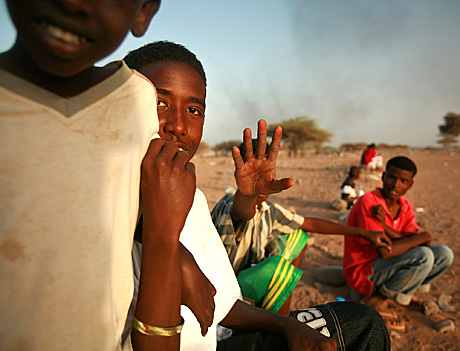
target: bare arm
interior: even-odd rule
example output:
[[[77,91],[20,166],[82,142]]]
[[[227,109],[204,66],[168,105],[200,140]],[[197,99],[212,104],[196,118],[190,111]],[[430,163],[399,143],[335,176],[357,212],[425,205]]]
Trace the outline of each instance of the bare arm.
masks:
[[[397,239],[402,238],[402,234],[396,231],[385,224],[386,211],[385,210],[383,206],[379,205],[372,207],[371,212],[375,219],[377,219],[383,227],[384,230],[388,237],[392,239]]]
[[[182,283],[181,304],[187,306],[194,314],[201,326],[201,333],[203,336],[207,334],[207,330],[212,324],[214,315],[215,305],[213,297],[215,296],[216,292],[215,288],[198,266],[192,254],[180,243],[181,272],[182,274]]]
[[[276,160],[279,152],[282,133],[282,127],[276,127],[268,155],[266,155],[267,124],[264,120],[260,120],[258,124],[258,129],[257,146],[255,152],[252,147],[252,134],[250,129],[246,128],[243,133],[243,137],[246,156],[246,162],[244,162],[237,147],[232,148],[232,153],[235,166],[235,178],[238,189],[235,197],[231,214],[233,221],[248,221],[254,216],[257,197],[259,195],[268,195],[278,193],[291,187],[295,184],[292,178],[276,179]]]
[[[275,334],[283,335],[287,338],[290,351],[313,350],[330,351],[337,350],[337,346],[335,340],[324,336],[315,330],[294,319],[282,316],[272,312],[259,308],[250,305],[238,300],[224,319],[220,324],[226,327],[250,330],[261,330]]]
[[[144,216],[143,221],[143,249],[141,275],[138,300],[135,316],[142,322],[151,325],[161,327],[170,327],[178,325],[181,320],[180,314],[181,294],[181,268],[179,236],[185,222],[186,217],[192,205],[196,185],[195,169],[193,164],[187,162],[188,156],[185,152],[181,152],[174,143],[166,143],[159,139],[154,139],[151,143],[142,164],[141,185],[142,202]],[[137,351],[157,349],[178,350],[180,345],[180,335],[168,337],[162,336],[146,336],[133,329],[132,334],[133,347]]]
[[[303,230],[320,234],[331,234],[340,235],[357,236],[365,239],[371,243],[376,247],[388,252],[392,251],[391,245],[391,241],[384,232],[373,232],[339,223],[324,219],[307,217],[304,221],[301,227]]]
[[[414,247],[425,245],[429,246],[431,242],[431,237],[430,233],[426,232],[419,233],[414,233],[403,237],[399,239],[392,240],[392,252],[387,252],[378,248],[376,249],[379,251],[380,255],[383,259],[394,257],[400,255],[405,252]]]

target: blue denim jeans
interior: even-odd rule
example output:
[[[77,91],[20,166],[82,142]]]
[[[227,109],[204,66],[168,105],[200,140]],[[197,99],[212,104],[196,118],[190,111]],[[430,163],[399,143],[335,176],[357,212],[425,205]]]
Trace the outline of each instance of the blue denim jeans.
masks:
[[[290,317],[297,319],[326,336],[334,338],[337,343],[337,350],[340,351],[382,350],[391,351],[391,343],[389,335],[384,322],[380,314],[371,307],[363,304],[344,301],[346,302],[334,302],[323,305],[319,305],[303,310],[291,311]],[[218,342],[217,351],[232,351],[236,350],[259,351],[289,351],[287,339],[281,336],[260,331],[242,331],[236,333],[229,339]]]
[[[374,274],[368,277],[374,283],[374,290],[378,290],[385,296],[393,299],[402,305],[406,305],[410,304],[412,296],[420,287],[425,291],[427,291],[432,281],[439,277],[452,263],[454,254],[451,249],[444,245],[431,245],[430,247],[424,246],[415,247],[398,256],[386,259],[378,258],[373,261],[373,266]]]

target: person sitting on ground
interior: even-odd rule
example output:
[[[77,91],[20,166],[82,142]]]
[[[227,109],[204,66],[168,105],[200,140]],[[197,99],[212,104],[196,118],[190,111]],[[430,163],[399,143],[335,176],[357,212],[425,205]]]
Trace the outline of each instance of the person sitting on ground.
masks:
[[[372,143],[368,145],[367,146],[367,147],[363,152],[361,159],[361,167],[368,170],[375,171],[381,171],[383,167],[383,159],[381,155],[375,150],[375,145],[376,144]]]
[[[382,319],[372,307],[350,302],[337,302],[300,311],[295,315],[297,319],[284,317],[268,311],[254,307],[239,300],[240,292],[234,273],[209,213],[205,196],[196,187],[196,182],[187,181],[196,189],[194,201],[179,239],[190,252],[199,267],[215,287],[204,284],[196,284],[186,293],[196,300],[212,300],[211,306],[205,301],[202,308],[215,309],[210,329],[200,327],[199,308],[191,307],[192,312],[187,313],[186,307],[181,308],[185,321],[181,336],[181,350],[216,350],[216,324],[249,331],[219,343],[218,349],[284,350],[336,350],[337,343],[341,349],[357,349],[390,350],[390,340]],[[189,162],[195,154],[201,140],[205,113],[206,80],[202,66],[193,53],[181,45],[168,42],[156,42],[131,52],[126,58],[127,65],[138,70],[154,83],[158,92],[158,112],[161,138],[174,143],[188,154]],[[157,175],[164,183],[159,182],[159,192],[157,199],[162,201],[164,207],[171,208],[171,203],[183,211],[187,209],[181,205],[181,188],[187,185],[174,165],[167,167],[168,161],[161,173]],[[204,279],[194,272],[187,274],[182,267],[182,297],[188,284],[185,280]],[[175,221],[163,212],[155,215],[153,221]],[[266,122],[259,124],[260,138],[266,144]],[[135,250],[133,258],[134,266],[139,267],[142,253]],[[281,140],[281,128],[277,128],[273,142],[278,148]],[[148,262],[148,256],[139,269],[135,269],[135,283],[139,280],[140,271],[144,274],[144,262]],[[138,287],[137,283],[132,308],[134,310]],[[128,329],[131,325],[132,312],[126,323]],[[271,186],[276,183],[276,179],[265,181]],[[126,341],[124,349],[129,350],[131,345]],[[155,301],[156,296],[152,294],[150,298]],[[311,328],[314,322],[318,330]],[[142,193],[143,201],[148,201]],[[273,152],[271,158],[277,158]]]
[[[273,143],[265,155],[260,156],[261,148],[257,140],[253,138],[252,142],[244,142],[232,150],[236,168],[235,178],[238,189],[235,194],[226,194],[214,207],[211,214],[214,223],[226,249],[241,288],[243,296],[257,306],[285,315],[289,314],[291,294],[303,272],[299,268],[306,248],[308,237],[307,232],[348,235],[361,237],[382,248],[389,250],[388,239],[383,232],[374,233],[324,219],[304,217],[288,210],[276,203],[268,200],[270,194],[284,190],[294,185],[294,180],[290,178],[280,180],[275,191],[260,186],[266,179],[275,179],[275,161],[271,155]],[[267,145],[262,145],[264,152]],[[256,155],[251,151],[256,149]]]
[[[347,209],[350,209],[358,197],[355,187],[355,180],[359,179],[360,171],[359,167],[355,166],[351,166],[349,170],[348,177],[344,181],[341,186],[340,191],[340,198],[347,202]]]
[[[453,260],[453,253],[451,249],[444,245],[431,244],[432,236],[427,232],[419,232],[419,227],[416,222],[412,204],[402,196],[412,187],[417,170],[416,165],[407,157],[399,156],[391,159],[387,162],[385,171],[382,175],[383,186],[361,196],[352,207],[347,222],[351,226],[373,231],[384,230],[393,243],[391,252],[374,247],[360,238],[352,237],[345,238],[343,267],[345,276],[350,286],[358,293],[369,297],[373,292],[378,291],[384,296],[393,299],[401,305],[409,305],[416,291],[429,292],[430,284],[442,274],[451,264]]]

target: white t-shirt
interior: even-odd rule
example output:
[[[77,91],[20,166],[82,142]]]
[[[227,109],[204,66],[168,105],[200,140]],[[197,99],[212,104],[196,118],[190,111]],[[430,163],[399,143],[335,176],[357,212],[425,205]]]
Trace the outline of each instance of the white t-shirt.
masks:
[[[118,62],[118,71],[101,83],[74,97],[62,98],[0,69],[0,350],[74,350],[83,351],[120,350],[122,333],[133,292],[131,249],[138,211],[140,174],[140,166],[151,139],[158,131],[155,89],[149,81]]]
[[[217,346],[216,331],[216,325],[226,316],[237,300],[241,298],[241,292],[231,265],[223,245],[211,219],[205,196],[200,190],[196,189],[194,201],[180,236],[180,241],[192,254],[197,264],[216,289],[216,294],[214,298],[215,306],[214,320],[205,337],[201,336],[201,328],[193,313],[185,306],[181,306],[181,314],[185,321],[181,336],[181,350],[192,351],[215,351]],[[133,256],[135,288],[135,297],[131,306],[125,329],[125,336],[129,333],[136,304],[139,285],[141,257],[142,245],[135,242],[133,249]],[[132,350],[129,336],[123,350]]]

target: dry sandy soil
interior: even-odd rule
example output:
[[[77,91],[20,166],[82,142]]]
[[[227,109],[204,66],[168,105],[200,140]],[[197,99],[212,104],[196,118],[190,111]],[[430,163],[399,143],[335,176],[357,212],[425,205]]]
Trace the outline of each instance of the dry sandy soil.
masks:
[[[405,155],[414,160],[419,170],[413,187],[406,196],[419,211],[415,214],[421,229],[431,232],[434,243],[442,243],[451,247],[455,255],[454,263],[438,280],[433,283],[431,292],[417,295],[422,299],[437,302],[442,293],[451,297],[450,305],[454,307],[454,311],[441,310],[435,316],[425,317],[420,305],[400,306],[390,306],[391,311],[397,312],[407,328],[404,332],[391,332],[392,350],[396,351],[421,350],[460,350],[460,278],[460,242],[457,238],[460,233],[460,152],[449,153],[441,150],[421,150],[403,149],[399,150],[378,150],[386,160],[395,155]],[[345,153],[332,155],[314,155],[296,158],[288,158],[281,154],[278,160],[277,177],[293,177],[296,181],[296,185],[284,193],[272,196],[272,199],[304,216],[314,216],[337,220],[338,212],[330,208],[331,202],[338,197],[341,182],[345,179],[349,166],[359,162],[360,153]],[[336,287],[316,282],[312,274],[317,266],[342,265],[343,249],[343,237],[313,234],[301,267],[304,273],[293,294],[291,309],[299,309],[316,304],[333,301],[340,296],[349,299],[349,289],[347,285]],[[223,195],[225,186],[234,186],[232,158],[228,157],[196,157],[194,161],[197,167],[198,186],[206,195],[211,209]],[[380,181],[364,173],[358,183],[367,192],[381,185]],[[434,323],[443,319],[452,319],[456,326],[454,331],[440,333],[433,328]]]

